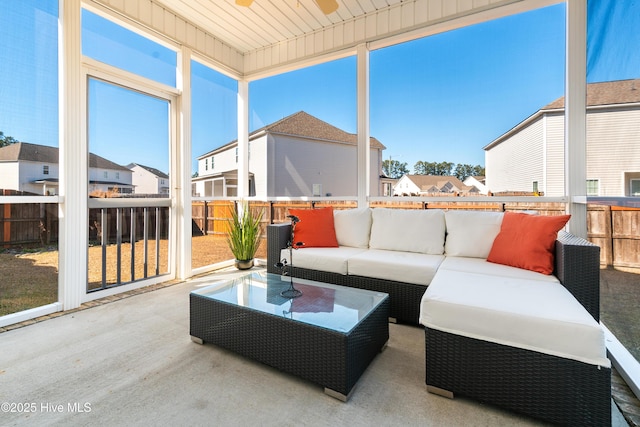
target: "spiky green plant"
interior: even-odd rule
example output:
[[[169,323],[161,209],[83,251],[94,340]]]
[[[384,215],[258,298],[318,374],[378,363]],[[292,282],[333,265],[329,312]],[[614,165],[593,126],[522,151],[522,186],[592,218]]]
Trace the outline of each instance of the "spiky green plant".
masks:
[[[227,237],[228,244],[236,260],[244,261],[253,259],[258,248],[261,242],[262,228],[261,222],[264,211],[260,211],[258,215],[254,215],[250,208],[245,205],[243,210],[243,214],[241,217],[236,209],[231,209],[231,218],[229,221],[229,231]]]

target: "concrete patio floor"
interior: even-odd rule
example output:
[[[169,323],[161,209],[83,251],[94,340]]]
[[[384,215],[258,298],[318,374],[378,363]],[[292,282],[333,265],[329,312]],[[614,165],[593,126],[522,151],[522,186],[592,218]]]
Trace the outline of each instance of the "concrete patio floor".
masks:
[[[237,275],[237,271],[226,271],[160,287],[151,292],[139,292],[131,296],[92,303],[93,307],[57,316],[22,327],[6,330],[0,334],[0,402],[3,406],[0,422],[3,426],[24,425],[62,425],[66,426],[103,425],[274,425],[427,426],[525,426],[544,425],[537,421],[462,398],[451,400],[427,393],[424,381],[424,333],[422,328],[391,324],[389,345],[371,364],[358,383],[349,401],[344,403],[325,395],[321,387],[244,358],[210,344],[198,345],[190,341],[188,293],[213,281]],[[628,426],[612,401],[613,426]],[[17,412],[7,412],[4,402],[10,403]]]

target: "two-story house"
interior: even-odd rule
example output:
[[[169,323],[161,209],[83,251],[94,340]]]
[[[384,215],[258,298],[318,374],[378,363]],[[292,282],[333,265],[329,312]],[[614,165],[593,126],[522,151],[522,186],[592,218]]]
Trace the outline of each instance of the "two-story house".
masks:
[[[19,142],[0,148],[0,188],[4,189],[28,192],[41,195],[58,195],[59,170],[58,159],[59,159],[58,148],[23,142]],[[132,172],[126,168],[97,155],[89,153],[89,176],[88,189],[89,193],[116,191],[123,194],[133,193]]]
[[[303,196],[317,197],[324,196],[355,196],[357,192],[357,135],[346,132],[305,112],[301,111],[254,131],[249,136],[249,187],[251,196],[265,197],[286,196],[298,197]],[[198,157],[198,177],[192,179],[192,195],[201,197],[228,196],[237,196],[237,170],[238,158],[237,141],[233,141]],[[381,194],[382,186],[380,179],[382,167],[382,152],[385,148],[376,138],[370,137],[370,179],[372,197]]]
[[[613,197],[640,196],[640,79],[587,84],[586,105],[586,173],[586,196],[609,196]],[[564,196],[564,164],[565,160],[564,121],[564,96],[541,109],[489,144],[485,147],[486,185],[492,193],[516,191],[542,193],[547,196]]]
[[[142,194],[158,196],[158,195],[163,196],[169,195],[170,188],[169,185],[169,175],[155,168],[139,164],[140,163],[132,163],[126,166],[132,171],[132,184],[134,185],[136,194]]]

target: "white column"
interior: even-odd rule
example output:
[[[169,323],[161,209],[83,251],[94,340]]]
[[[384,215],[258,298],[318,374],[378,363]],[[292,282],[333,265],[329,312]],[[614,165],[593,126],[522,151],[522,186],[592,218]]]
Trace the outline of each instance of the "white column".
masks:
[[[565,86],[565,192],[569,199],[567,210],[572,216],[569,225],[569,232],[577,236],[587,238],[586,177],[586,17],[586,2],[582,0],[568,0],[566,15],[566,63]]]
[[[88,221],[87,212],[88,185],[87,180],[87,150],[85,110],[82,106],[85,99],[83,91],[86,87],[82,80],[81,61],[81,0],[60,0],[59,19],[59,185],[60,202],[59,207],[59,298],[64,310],[76,308],[81,304],[82,296],[86,293],[87,271]]]
[[[357,158],[357,199],[358,207],[364,207],[368,206],[368,199],[370,195],[370,147],[369,82],[369,48],[364,44],[357,46],[357,129],[358,135]]]
[[[177,220],[176,238],[177,242],[176,264],[177,269],[176,276],[181,279],[185,279],[191,275],[191,259],[192,255],[191,248],[192,229],[191,224],[192,219],[191,198],[191,109],[191,49],[183,47],[179,54],[178,71],[178,87],[181,91],[177,106],[172,107],[178,111],[177,129],[173,133],[177,138],[176,156],[171,167],[175,172],[174,177],[169,177],[173,182],[176,202],[174,216]]]
[[[238,185],[237,189],[239,198],[244,198],[249,195],[248,191],[249,169],[248,165],[249,159],[248,147],[249,135],[249,83],[241,79],[238,83],[237,109],[238,123]]]

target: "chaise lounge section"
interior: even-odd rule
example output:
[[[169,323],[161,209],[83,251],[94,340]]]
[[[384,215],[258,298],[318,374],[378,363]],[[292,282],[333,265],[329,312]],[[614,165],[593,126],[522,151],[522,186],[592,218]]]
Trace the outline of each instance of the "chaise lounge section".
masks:
[[[383,209],[385,208],[335,211],[332,215],[337,244],[333,247],[305,247],[293,251],[291,274],[296,277],[389,293],[392,317],[401,322],[425,325],[426,381],[428,391],[450,397],[461,395],[551,422],[566,425],[609,425],[611,421],[610,394],[610,363],[607,358],[603,331],[599,324],[599,247],[560,230],[568,219],[495,212]],[[268,271],[279,273],[275,264],[290,253],[285,249],[291,240],[291,223],[269,225],[268,230]],[[313,227],[327,227],[302,218],[301,222]]]

